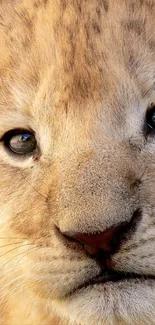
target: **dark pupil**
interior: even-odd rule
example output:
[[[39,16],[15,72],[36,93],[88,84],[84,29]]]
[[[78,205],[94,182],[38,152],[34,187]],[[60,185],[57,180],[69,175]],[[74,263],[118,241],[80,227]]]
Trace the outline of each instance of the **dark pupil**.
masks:
[[[149,126],[153,129],[155,128],[155,109],[150,109],[152,110],[148,111],[147,122]]]
[[[155,112],[153,112],[152,117],[152,123],[155,127]]]
[[[14,152],[20,154],[24,154],[32,152],[36,147],[36,141],[33,135],[25,133],[26,134],[17,134],[11,137],[9,144],[10,149]]]

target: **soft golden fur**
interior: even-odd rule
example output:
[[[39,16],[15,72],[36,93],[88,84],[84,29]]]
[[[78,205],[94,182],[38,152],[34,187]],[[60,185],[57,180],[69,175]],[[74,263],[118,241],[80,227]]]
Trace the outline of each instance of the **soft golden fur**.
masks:
[[[150,104],[155,101],[155,0],[88,0],[1,0],[0,5],[0,139],[9,130],[17,128],[31,129],[35,132],[39,148],[38,155],[24,159],[12,156],[5,150],[3,141],[0,142],[0,318],[0,324],[19,325],[49,325],[54,324],[97,325],[151,325],[155,324],[155,280],[134,280],[94,285],[78,290],[79,286],[101,272],[97,262],[87,255],[82,247],[65,239],[58,230],[94,233],[102,231],[122,221],[129,221],[136,210],[141,210],[141,215],[135,229],[122,244],[119,251],[112,257],[112,262],[116,270],[155,275],[155,137],[145,137],[143,132],[146,111]]]

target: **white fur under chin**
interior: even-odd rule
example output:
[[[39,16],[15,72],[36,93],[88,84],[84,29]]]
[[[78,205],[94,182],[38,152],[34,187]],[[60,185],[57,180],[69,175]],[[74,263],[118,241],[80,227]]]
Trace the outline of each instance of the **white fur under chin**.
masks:
[[[155,284],[153,280],[136,283],[132,279],[129,283],[123,282],[105,284],[104,286],[100,285],[96,285],[91,288],[82,289],[72,296],[68,297],[65,301],[57,301],[52,304],[57,314],[61,315],[65,320],[67,319],[69,325],[140,325],[155,325]]]

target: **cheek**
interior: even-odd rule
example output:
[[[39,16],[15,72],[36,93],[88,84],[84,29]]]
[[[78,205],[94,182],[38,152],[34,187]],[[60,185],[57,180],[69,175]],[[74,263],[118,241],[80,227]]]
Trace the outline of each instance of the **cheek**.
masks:
[[[5,165],[0,165],[0,173],[2,176],[0,186],[0,199],[1,203],[0,224],[5,223],[9,220],[7,227],[16,233],[28,237],[28,238],[47,237],[48,233],[52,231],[53,226],[57,214],[58,216],[58,204],[56,204],[59,200],[59,190],[60,176],[55,165],[50,162],[50,166],[43,166],[39,167],[39,164],[32,168],[23,170]]]
[[[43,219],[48,216],[47,206],[43,199],[41,199],[39,195],[35,194],[27,197],[24,194],[24,200],[18,204],[16,201],[15,206],[15,210],[16,211],[12,212],[12,216],[10,226],[17,233],[22,234],[27,237],[33,239],[31,238],[36,239],[36,238],[41,236],[49,231],[49,228],[47,224],[43,223]]]
[[[42,216],[47,215],[47,205],[45,202],[45,198],[40,195],[37,189],[35,189],[34,185],[31,181],[26,178],[26,181],[18,169],[13,172],[9,170],[3,170],[3,177],[2,181],[0,185],[0,199],[1,203],[0,220],[0,224],[5,224],[5,226],[8,221],[7,227],[17,234],[21,234],[25,235],[29,237],[36,236],[39,231],[39,227],[42,220]]]

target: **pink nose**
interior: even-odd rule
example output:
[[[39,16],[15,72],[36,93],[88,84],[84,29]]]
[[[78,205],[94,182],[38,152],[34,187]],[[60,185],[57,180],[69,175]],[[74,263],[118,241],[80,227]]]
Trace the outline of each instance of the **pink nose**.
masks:
[[[98,249],[102,249],[104,251],[108,253],[112,253],[118,246],[120,242],[122,233],[124,233],[125,232],[127,223],[122,223],[114,227],[112,227],[101,233],[94,234],[74,232],[67,232],[63,233],[65,236],[70,237],[82,243],[87,247],[89,247],[97,251]]]

